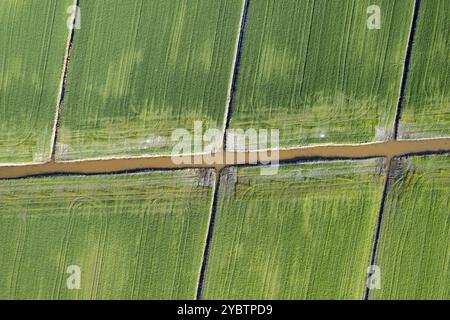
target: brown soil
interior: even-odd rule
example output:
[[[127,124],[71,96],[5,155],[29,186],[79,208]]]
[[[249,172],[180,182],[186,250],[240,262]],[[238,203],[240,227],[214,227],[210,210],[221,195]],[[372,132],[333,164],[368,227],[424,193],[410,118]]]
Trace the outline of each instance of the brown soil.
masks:
[[[0,166],[0,178],[18,178],[32,176],[55,174],[101,174],[149,169],[175,169],[198,168],[210,168],[221,169],[227,166],[249,164],[249,157],[256,153],[222,153],[218,155],[224,164],[212,165],[205,163],[202,156],[188,157],[183,158],[185,164],[174,164],[170,156],[166,156],[120,159],[105,159],[68,162],[52,162],[41,164],[31,164],[12,166]],[[450,138],[437,139],[402,141],[393,141],[356,145],[336,145],[304,147],[279,150],[279,161],[292,161],[304,159],[326,158],[330,159],[339,158],[357,159],[379,157],[385,157],[389,158],[414,154],[445,152],[450,152]]]

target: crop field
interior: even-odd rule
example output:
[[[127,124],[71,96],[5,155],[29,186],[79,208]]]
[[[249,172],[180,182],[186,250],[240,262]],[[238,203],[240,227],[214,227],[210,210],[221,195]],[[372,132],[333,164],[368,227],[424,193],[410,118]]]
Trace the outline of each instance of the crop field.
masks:
[[[213,186],[208,185],[208,177],[197,171],[157,172],[142,174],[81,177],[59,177],[10,181],[0,181],[0,299],[161,299],[194,299],[208,225]],[[67,290],[66,281],[70,275],[65,272],[72,264],[81,268],[81,284],[79,290]]]
[[[415,157],[400,160],[396,170],[396,174],[389,191],[384,217],[377,263],[381,269],[382,281],[380,290],[375,290],[371,298],[376,299],[450,299],[450,183],[450,156],[441,156]]]
[[[57,159],[74,159],[151,154],[170,154],[174,144],[171,140],[172,131],[177,128],[193,129],[195,121],[202,121],[205,128],[223,128],[229,84],[243,3],[241,0],[214,1],[204,0],[129,1],[103,0],[90,0],[83,3],[83,14],[81,20],[81,29],[77,31],[68,75],[67,96],[62,110],[61,125],[58,137]]]
[[[208,299],[329,299],[361,299],[364,294],[367,267],[369,263],[375,227],[380,206],[384,177],[381,173],[382,158],[373,160],[333,162],[283,166],[277,176],[259,176],[259,168],[239,168],[236,177],[229,175],[227,179],[222,179],[212,247],[208,264],[204,296]]]
[[[304,300],[450,299],[450,0],[0,0],[0,263],[0,300],[28,299],[73,300]],[[196,318],[210,318],[204,314],[190,314]]]
[[[232,109],[231,128],[271,128],[280,130],[280,147],[292,147],[313,144],[342,143],[358,143],[385,140],[391,136],[398,98],[403,66],[412,16],[413,1],[348,0],[342,1],[281,0],[260,0],[251,2],[248,17],[237,84],[236,99]],[[382,7],[381,30],[366,29],[367,9],[372,3]]]
[[[443,137],[450,137],[450,21],[449,17],[450,7],[450,2],[446,0],[438,0],[434,1],[422,1],[419,14],[416,35],[412,57],[404,108],[401,117],[401,126],[399,132],[400,137],[405,139]]]
[[[61,75],[61,71],[64,60],[64,51],[68,36],[68,30],[66,26],[67,8],[74,1],[64,0],[30,0],[24,1],[2,0],[0,4],[0,19],[2,26],[0,30],[0,157],[0,163],[17,163],[40,162],[48,160],[51,153],[50,149]]]

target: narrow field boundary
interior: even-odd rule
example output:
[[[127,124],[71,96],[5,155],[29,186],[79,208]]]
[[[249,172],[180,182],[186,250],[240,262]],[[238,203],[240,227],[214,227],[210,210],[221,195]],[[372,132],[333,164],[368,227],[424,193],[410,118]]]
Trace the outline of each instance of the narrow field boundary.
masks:
[[[62,105],[64,101],[65,94],[67,82],[68,67],[69,67],[71,53],[72,51],[75,33],[75,25],[78,18],[77,15],[78,11],[75,11],[74,16],[72,23],[72,29],[69,33],[62,69],[61,76],[60,85],[56,108],[52,138],[51,143],[51,151],[50,157],[53,162],[55,160],[57,139],[58,137],[58,130],[60,126],[60,121]],[[80,5],[80,0],[75,0],[74,4],[78,9]]]
[[[237,82],[239,71],[243,43],[247,22],[248,13],[250,4],[250,0],[243,0],[243,6],[240,24],[238,37],[236,42],[236,46],[231,76],[228,92],[227,104],[225,112],[224,119],[223,150],[226,150],[227,139],[226,135],[230,124],[234,99],[237,86]]]
[[[413,9],[413,13],[411,22],[409,35],[401,81],[398,101],[393,129],[393,138],[395,142],[398,142],[398,134],[402,111],[404,103],[405,95],[411,61],[412,52],[414,43],[416,29],[420,6],[420,0],[415,0]],[[380,240],[386,201],[388,195],[391,176],[393,173],[393,165],[394,157],[390,156],[387,160],[388,162],[386,168],[386,176],[378,215],[378,219],[375,231],[373,244],[370,261],[370,266],[376,265],[378,251],[380,244]],[[364,300],[369,300],[370,296],[370,291],[366,282],[366,287],[364,295]],[[367,274],[367,281],[369,281],[370,274]]]
[[[384,215],[386,201],[389,189],[390,177],[392,163],[393,159],[387,159],[386,174],[382,195],[380,208],[379,209],[378,218],[375,230],[372,250],[370,260],[370,266],[376,265],[377,251],[378,253],[380,234],[381,236],[381,231],[383,219],[383,213]],[[364,300],[368,300],[370,295],[370,290],[367,285],[364,294]],[[370,274],[367,275],[367,281],[369,280]]]
[[[221,175],[222,171],[218,171],[216,175],[215,180],[213,191],[213,195],[211,207],[210,211],[208,228],[207,237],[206,237],[204,250],[197,288],[196,299],[198,300],[202,300],[206,274],[206,270],[209,256],[212,240],[214,229],[219,193]]]
[[[415,0],[413,11],[413,15],[411,23],[410,32],[407,46],[406,51],[405,62],[403,67],[403,71],[401,81],[399,96],[394,124],[394,128],[393,133],[394,139],[398,139],[398,134],[401,117],[404,102],[409,71],[416,30],[418,17],[420,6],[420,0]]]
[[[237,36],[235,51],[232,66],[231,76],[228,90],[227,103],[224,118],[223,130],[222,151],[226,153],[227,147],[227,132],[230,124],[234,99],[237,86],[237,82],[239,71],[243,43],[247,22],[248,13],[250,4],[250,0],[243,0],[243,6],[240,21],[239,32]],[[205,282],[207,265],[213,236],[220,184],[223,168],[214,167],[216,168],[216,180],[214,186],[212,203],[209,215],[210,219],[209,222],[207,238],[206,238],[204,250],[197,288],[196,300],[203,300],[203,291]],[[225,161],[221,163],[227,163]]]
[[[65,161],[59,162],[51,161],[47,163],[0,166],[0,179],[11,179],[46,175],[69,174],[107,174],[154,169],[176,169],[211,168],[219,170],[229,166],[252,164],[249,160],[255,155],[277,152],[280,163],[292,161],[312,159],[362,159],[380,157],[390,158],[408,155],[441,153],[450,152],[450,137],[440,139],[408,140],[389,141],[375,143],[352,145],[333,145],[315,146],[255,152],[221,152],[216,155],[222,164],[206,164],[202,155],[186,156],[181,159],[183,163],[175,164],[171,156],[142,157],[126,158],[71,161]]]

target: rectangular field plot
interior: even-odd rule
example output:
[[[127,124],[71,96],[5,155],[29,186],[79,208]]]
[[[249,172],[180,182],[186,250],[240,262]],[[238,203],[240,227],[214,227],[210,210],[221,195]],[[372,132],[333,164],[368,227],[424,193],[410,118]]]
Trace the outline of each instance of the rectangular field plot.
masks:
[[[175,143],[171,141],[172,132],[179,127],[193,131],[195,121],[203,121],[203,128],[223,128],[224,117],[233,62],[243,4],[243,0],[185,0],[139,1],[91,0],[81,3],[81,29],[76,32],[68,79],[67,94],[62,111],[61,127],[58,137],[57,158],[63,160],[152,154],[170,154]]]
[[[391,181],[383,219],[377,264],[380,268],[381,282],[381,289],[372,291],[371,299],[450,299],[450,156],[428,156],[426,157],[416,157],[400,160],[396,166],[395,180]]]
[[[399,136],[404,139],[446,137],[450,137],[450,21],[449,17],[450,9],[450,2],[446,0],[437,0],[433,1],[421,1],[415,38],[412,54],[411,65],[409,73],[404,107],[402,111],[399,132]]]
[[[52,136],[65,50],[68,40],[69,31],[66,22],[69,17],[66,11],[70,4],[74,4],[74,0],[38,0],[16,1],[0,1],[0,19],[2,27],[0,29],[0,164],[14,163],[42,162],[49,159],[51,154]]]
[[[412,16],[413,1],[363,0],[325,1],[300,0],[259,0],[250,2],[246,31],[244,39],[235,101],[232,111],[231,128],[271,128],[280,130],[280,143],[282,147],[293,147],[302,145],[336,143],[356,143],[386,140],[391,135],[400,88],[401,78]],[[371,15],[367,13],[369,6],[376,4],[381,9],[381,29],[368,29],[367,20]]]
[[[381,172],[383,160],[374,160],[335,162],[282,166],[277,176],[260,176],[260,168],[238,168],[237,177],[230,175],[222,178],[212,246],[208,262],[204,294],[205,299],[339,299],[362,299],[364,295],[366,273],[370,259],[374,233],[382,195],[384,176]]]
[[[209,179],[214,179],[214,172],[204,176],[198,171],[158,172],[142,174],[107,176],[42,178],[0,182],[0,299],[195,299],[196,290],[208,225],[213,187],[208,185]],[[79,266],[81,273],[79,290],[69,290],[67,284],[77,286],[75,269],[67,269],[71,266]]]

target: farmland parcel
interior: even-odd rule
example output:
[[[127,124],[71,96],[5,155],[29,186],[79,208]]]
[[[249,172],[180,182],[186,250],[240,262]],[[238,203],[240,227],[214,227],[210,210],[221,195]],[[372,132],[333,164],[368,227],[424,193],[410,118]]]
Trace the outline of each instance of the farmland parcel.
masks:
[[[381,290],[374,290],[372,297],[376,299],[450,299],[450,160],[450,156],[427,156],[400,160],[395,168],[396,173],[390,187],[383,220],[379,253],[376,264],[381,268]]]
[[[207,182],[215,176],[201,175],[199,171],[157,172],[144,174],[80,177],[60,177],[18,180],[14,181],[0,181],[0,276],[0,299],[194,299],[208,225],[212,188]],[[78,266],[81,271],[80,290],[68,290],[67,281],[71,275],[66,273],[69,266]]]
[[[177,128],[192,129],[195,120],[202,121],[205,128],[222,128],[227,101],[227,96],[243,4],[243,0],[185,0],[139,1],[91,0],[81,3],[81,29],[76,31],[68,78],[67,95],[63,108],[58,143],[57,159],[73,159],[170,153],[174,144],[170,140],[173,130]]]
[[[0,20],[2,25],[0,32],[0,163],[35,162],[47,161],[51,156],[52,133],[59,91],[62,67],[64,60],[64,55],[69,33],[66,22],[69,17],[66,10],[73,1],[65,0],[38,0],[16,1],[0,1]]]
[[[380,171],[382,159],[374,160],[335,162],[282,166],[277,176],[259,176],[259,168],[239,168],[236,177],[229,175],[222,178],[212,247],[207,268],[204,297],[208,299],[315,299],[319,298],[334,299],[363,299],[367,267],[370,259],[374,233],[381,200],[384,178]]]
[[[405,100],[405,105],[402,111],[399,133],[400,137],[405,139],[416,138],[450,137],[450,21],[449,17],[450,9],[450,0],[437,0],[433,1],[421,1],[418,22],[413,50]]]
[[[232,109],[231,128],[280,128],[280,146],[285,147],[313,144],[338,143],[355,143],[385,140],[391,136],[399,93],[401,78],[412,16],[413,1],[348,0],[337,1],[287,0],[259,0],[250,2],[250,6],[237,84],[236,99]],[[367,8],[375,3],[381,8],[381,29],[367,29]]]

